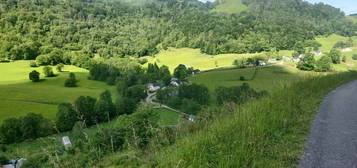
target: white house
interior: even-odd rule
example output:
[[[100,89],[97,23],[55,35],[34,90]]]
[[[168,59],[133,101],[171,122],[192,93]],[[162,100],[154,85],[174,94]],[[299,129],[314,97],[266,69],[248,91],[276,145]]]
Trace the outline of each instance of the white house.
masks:
[[[318,50],[310,52],[316,56],[322,55],[324,53],[322,52],[324,51]]]
[[[298,57],[294,57],[292,60],[295,62],[300,62],[301,60],[302,59]]]
[[[183,84],[184,83],[179,80],[180,79],[175,78],[172,78],[170,84],[173,86],[177,87]]]
[[[343,47],[342,52],[349,52],[353,50],[350,48],[344,48]]]
[[[62,136],[62,142],[66,149],[73,147],[72,146],[72,144],[69,137],[68,136],[64,136],[63,138]]]
[[[290,57],[284,56],[282,58],[283,61],[291,61],[292,59]]]
[[[189,120],[190,121],[192,122],[195,121],[196,117],[197,116],[191,115],[190,114],[188,118]]]
[[[9,161],[9,164],[0,166],[2,168],[21,168],[27,161],[27,159],[22,158],[18,160],[13,160]]]
[[[163,87],[164,87],[164,84],[162,83],[149,83],[147,88],[149,92],[156,92],[157,91]]]
[[[266,62],[265,62],[261,60],[259,60],[259,66],[266,66],[267,65]]]
[[[273,63],[277,61],[277,59],[273,58],[269,58],[268,63]]]

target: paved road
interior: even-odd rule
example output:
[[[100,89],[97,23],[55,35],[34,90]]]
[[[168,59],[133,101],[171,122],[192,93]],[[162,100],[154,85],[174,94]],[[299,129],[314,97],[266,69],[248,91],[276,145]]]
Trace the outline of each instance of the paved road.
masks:
[[[357,81],[353,81],[338,88],[327,95],[324,101],[321,105],[319,113],[313,124],[310,137],[306,147],[303,159],[298,167],[303,168],[357,168]]]

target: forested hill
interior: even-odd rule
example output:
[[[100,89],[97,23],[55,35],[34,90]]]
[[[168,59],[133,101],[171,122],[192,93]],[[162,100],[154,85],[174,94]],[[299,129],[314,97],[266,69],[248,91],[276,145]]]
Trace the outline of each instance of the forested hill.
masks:
[[[245,11],[237,14],[230,14],[218,12],[213,12],[217,3],[204,3],[193,0],[188,1],[176,0],[52,0],[1,0],[0,5],[0,59],[37,59],[42,64],[55,64],[60,62],[69,63],[84,67],[88,65],[88,59],[98,55],[104,58],[133,56],[137,57],[155,54],[159,51],[168,47],[181,47],[200,48],[202,52],[210,54],[229,53],[241,53],[267,51],[273,48],[278,50],[295,48],[302,45],[305,40],[313,39],[315,36],[336,33],[346,36],[351,36],[356,29],[352,22],[346,19],[341,11],[330,6],[319,4],[314,5],[301,0],[245,0],[241,1],[248,7]]]

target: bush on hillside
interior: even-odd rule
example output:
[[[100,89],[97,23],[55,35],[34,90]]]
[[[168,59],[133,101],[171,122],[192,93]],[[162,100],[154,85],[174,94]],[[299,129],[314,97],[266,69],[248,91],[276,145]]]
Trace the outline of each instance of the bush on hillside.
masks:
[[[12,143],[20,142],[24,140],[32,139],[32,140],[37,138],[47,136],[53,133],[53,126],[50,121],[46,119],[41,115],[37,114],[30,113],[25,116],[18,118],[11,118],[6,120],[1,124],[0,129],[0,139],[1,143],[9,144]]]
[[[58,72],[62,72],[63,68],[64,68],[64,64],[60,63],[61,64],[57,64],[56,68]]]
[[[298,69],[307,71],[311,71],[315,69],[315,66],[316,62],[313,54],[309,53],[306,53],[306,54],[300,61],[297,66]]]
[[[328,56],[323,56],[316,62],[316,66],[315,71],[320,72],[326,72],[330,71],[332,67],[331,66],[332,61],[330,57]]]
[[[65,80],[65,85],[64,83],[65,87],[77,87],[77,82],[78,82],[76,78],[74,73],[69,73],[69,78]]]
[[[352,58],[353,60],[357,60],[357,54],[353,54]]]
[[[43,68],[43,72],[46,77],[54,77],[55,76],[53,72],[52,67],[46,66]]]
[[[74,125],[78,120],[76,112],[73,107],[72,104],[68,103],[62,103],[58,105],[58,111],[56,115],[56,121],[55,119],[56,128],[61,132],[68,131],[72,130],[72,129]]]
[[[40,80],[40,73],[35,70],[33,70],[33,71],[29,73],[29,79],[34,82],[39,82]]]
[[[31,61],[30,63],[30,67],[38,67],[37,63],[35,61]]]

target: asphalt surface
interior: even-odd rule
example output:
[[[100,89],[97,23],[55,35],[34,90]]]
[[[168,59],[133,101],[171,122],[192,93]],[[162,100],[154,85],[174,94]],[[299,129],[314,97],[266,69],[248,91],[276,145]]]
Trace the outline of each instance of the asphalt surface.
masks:
[[[316,118],[311,129],[310,136],[305,148],[305,150],[303,158],[299,165],[300,168],[357,168],[357,80],[341,86],[327,95],[320,107],[319,113]]]

